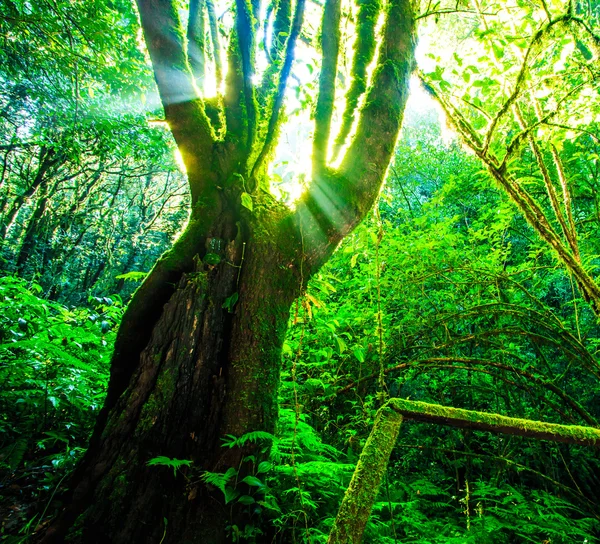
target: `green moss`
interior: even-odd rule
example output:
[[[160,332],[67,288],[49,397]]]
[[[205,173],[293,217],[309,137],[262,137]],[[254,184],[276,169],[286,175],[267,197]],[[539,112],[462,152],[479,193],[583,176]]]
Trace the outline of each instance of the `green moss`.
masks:
[[[376,417],[373,428],[361,454],[350,484],[345,494],[336,519],[329,536],[328,544],[360,543],[375,500],[392,451],[397,439],[403,419],[402,415],[386,404],[379,411]]]
[[[381,8],[381,2],[377,0],[361,0],[359,4],[359,9],[356,32],[357,36],[354,50],[352,70],[352,82],[346,94],[346,104],[342,119],[342,124],[338,137],[336,138],[334,156],[338,153],[349,134],[355,118],[355,113],[360,99],[366,90],[367,80],[367,68],[373,59],[376,47],[375,29]]]
[[[561,442],[575,443],[600,447],[600,428],[564,425],[510,417],[470,410],[448,407],[421,402],[401,399],[390,399],[389,406],[408,419],[437,422],[453,426],[472,428],[486,430]]]
[[[174,396],[177,383],[177,379],[176,374],[172,368],[168,367],[160,370],[160,374],[154,387],[149,397],[143,406],[135,433],[138,435],[146,433],[154,425],[159,414],[163,413],[170,400]]]

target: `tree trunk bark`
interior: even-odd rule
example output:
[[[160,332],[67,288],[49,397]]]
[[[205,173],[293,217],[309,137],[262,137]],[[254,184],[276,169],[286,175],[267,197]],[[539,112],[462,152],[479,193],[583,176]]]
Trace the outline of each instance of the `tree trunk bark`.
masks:
[[[222,236],[206,238],[205,248],[195,248],[204,260],[194,257],[194,268],[183,274],[152,330],[150,338],[142,350],[127,387],[117,399],[117,379],[112,375],[104,416],[100,417],[86,457],[74,476],[71,504],[60,524],[47,534],[45,542],[60,542],[64,531],[83,513],[82,540],[87,543],[159,543],[166,533],[164,542],[213,544],[230,541],[226,527],[235,524],[244,529],[244,507],[226,506],[221,492],[208,487],[200,478],[203,471],[224,472],[230,467],[240,471],[239,481],[253,467],[243,459],[257,447],[221,448],[220,439],[227,435],[239,436],[256,430],[273,432],[276,420],[281,351],[292,301],[299,293],[301,279],[292,261],[273,240],[273,232],[260,222],[244,237],[239,221],[236,227],[228,223]],[[192,461],[192,467],[176,471],[164,466],[147,466],[148,460],[159,456]],[[131,304],[135,306],[153,302],[144,300],[137,294]],[[161,270],[161,261],[146,281]],[[116,364],[131,363],[117,360]]]

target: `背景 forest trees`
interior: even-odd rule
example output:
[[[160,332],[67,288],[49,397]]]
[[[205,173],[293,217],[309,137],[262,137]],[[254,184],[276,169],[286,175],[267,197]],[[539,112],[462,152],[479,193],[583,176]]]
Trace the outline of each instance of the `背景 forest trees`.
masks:
[[[88,291],[127,295],[130,285],[114,278],[116,271],[148,270],[169,245],[187,214],[187,181],[177,168],[168,131],[150,123],[158,102],[149,91],[155,87],[151,71],[136,38],[139,26],[137,14],[130,2],[58,2],[27,3],[7,1],[0,4],[0,248],[0,273],[37,279],[46,297],[71,304],[80,303]]]
[[[191,486],[145,464],[155,456],[192,460],[196,468],[213,471],[240,465],[248,449],[220,449],[220,437],[274,428],[281,351],[291,303],[343,238],[362,220],[378,195],[396,141],[407,96],[415,44],[414,6],[407,0],[361,2],[357,17],[351,86],[346,93],[345,127],[335,141],[338,154],[355,122],[355,132],[336,167],[332,166],[330,148],[336,84],[342,48],[340,41],[342,11],[340,0],[325,2],[318,37],[302,26],[313,6],[302,0],[283,0],[265,12],[259,1],[235,3],[231,25],[219,26],[212,1],[190,1],[186,39],[176,2],[165,0],[139,0],[138,9],[166,118],[185,163],[192,200],[189,223],[170,251],[160,258],[129,304],[116,340],[107,398],[84,459],[73,477],[70,502],[61,519],[47,533],[45,541],[58,541],[84,510],[83,539],[87,542],[160,542],[168,519],[169,539],[175,542],[223,542],[226,530],[217,503],[202,484]],[[293,211],[277,201],[269,191],[268,170],[284,115],[284,99],[296,51],[301,41],[318,41],[323,52],[315,110],[311,181]],[[211,72],[218,92],[214,98],[205,97]],[[227,71],[222,66],[220,43],[225,36],[227,43]],[[376,47],[376,21],[384,15],[380,46]],[[266,68],[258,69],[263,47]],[[366,69],[375,58],[372,74]]]

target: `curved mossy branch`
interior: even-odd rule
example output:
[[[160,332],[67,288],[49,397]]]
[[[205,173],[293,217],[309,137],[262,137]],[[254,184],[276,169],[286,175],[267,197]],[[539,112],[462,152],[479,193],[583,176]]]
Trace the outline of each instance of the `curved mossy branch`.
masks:
[[[223,70],[222,66],[220,42],[219,38],[218,21],[216,15],[214,4],[214,0],[205,0],[206,4],[211,39],[213,56],[215,67],[215,74],[217,90],[220,89],[223,77]]]
[[[205,111],[203,101],[197,94],[184,46],[185,38],[175,3],[171,0],[137,0],[145,40],[151,57],[155,78],[168,123],[180,151],[188,173],[193,172],[194,176],[188,176],[193,199],[198,197],[213,181],[215,173],[212,166],[215,135]]]
[[[392,451],[398,436],[403,418],[401,414],[386,404],[378,412],[370,435],[362,451],[351,481],[343,499],[328,539],[327,544],[356,544],[360,543],[374,503]]]
[[[306,0],[297,0],[295,10],[294,18],[291,30],[286,45],[285,59],[279,77],[277,91],[274,97],[266,135],[262,148],[257,158],[253,167],[251,177],[256,176],[261,170],[264,165],[265,161],[270,155],[274,148],[277,142],[277,133],[279,126],[285,95],[287,84],[295,56],[295,51],[297,40],[302,28]]]
[[[600,447],[600,428],[591,427],[564,425],[511,417],[495,414],[443,406],[416,401],[393,398],[388,401],[387,406],[398,412],[406,419],[429,423],[435,423],[454,427],[492,432],[563,443],[596,447]]]
[[[240,54],[243,80],[243,91],[247,122],[246,149],[250,151],[254,139],[257,119],[256,107],[253,82],[255,55],[254,49],[255,41],[255,28],[253,14],[253,5],[247,0],[236,0],[236,14],[235,23]]]
[[[187,31],[188,55],[191,70],[199,90],[204,91],[205,67],[206,60],[205,53],[205,0],[190,0],[189,14]]]
[[[318,178],[325,167],[327,159],[327,155],[335,97],[335,86],[337,75],[337,67],[340,43],[340,30],[341,0],[326,0],[324,9],[320,35],[320,43],[322,51],[322,60],[319,78],[318,95],[314,113],[315,121],[315,126],[313,142],[312,169],[313,180]]]
[[[333,161],[337,157],[350,132],[356,116],[356,111],[360,99],[366,91],[367,85],[367,69],[374,57],[376,46],[376,38],[375,33],[377,22],[381,8],[381,0],[358,0],[359,8],[356,27],[356,39],[352,64],[352,81],[345,97],[345,107],[342,117],[342,124],[333,148]]]

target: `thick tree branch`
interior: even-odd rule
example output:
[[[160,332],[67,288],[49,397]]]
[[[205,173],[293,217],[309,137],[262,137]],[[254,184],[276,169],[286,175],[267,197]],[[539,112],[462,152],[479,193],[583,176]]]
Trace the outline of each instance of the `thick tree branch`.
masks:
[[[386,404],[378,412],[370,435],[362,451],[351,481],[344,496],[335,521],[328,538],[327,544],[344,544],[349,543],[360,544],[367,523],[392,451],[398,436],[403,418],[398,411]]]
[[[213,182],[215,173],[212,167],[215,137],[210,121],[206,115],[203,103],[196,90],[184,47],[184,35],[175,4],[172,0],[137,0],[144,36],[152,62],[156,81],[167,121],[179,148],[188,173],[193,202],[197,201],[205,189]]]
[[[253,23],[253,15],[250,4],[245,0],[236,0],[236,23],[237,37],[240,54],[243,79],[243,92],[247,121],[246,146],[248,152],[251,148],[255,137],[257,117],[254,86],[252,81],[254,73],[254,58],[255,26]]]
[[[347,138],[354,122],[359,101],[367,87],[367,68],[372,61],[375,53],[376,45],[375,33],[377,22],[381,8],[381,0],[359,0],[359,10],[357,18],[356,37],[352,67],[352,82],[345,96],[345,107],[342,117],[342,125],[334,144],[333,159],[335,160]]]
[[[341,12],[341,0],[327,0],[324,9],[321,29],[320,40],[322,51],[322,58],[317,101],[315,109],[315,129],[313,141],[313,179],[318,178],[326,165],[329,140],[331,128],[331,120],[334,108],[335,92],[335,84],[337,76],[337,69],[340,41],[340,33],[339,24]]]
[[[254,177],[262,168],[266,159],[271,153],[277,141],[277,132],[283,106],[287,84],[295,56],[295,48],[303,23],[305,4],[305,0],[297,0],[292,28],[286,44],[285,60],[279,76],[277,91],[274,98],[270,117],[266,135],[262,148],[252,170],[252,177]]]
[[[388,406],[400,414],[406,419],[429,423],[434,423],[461,428],[493,432],[542,440],[587,446],[600,447],[600,429],[593,427],[571,426],[510,417],[494,414],[430,404],[422,402],[395,398],[388,401]]]

